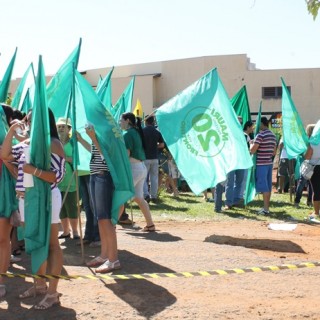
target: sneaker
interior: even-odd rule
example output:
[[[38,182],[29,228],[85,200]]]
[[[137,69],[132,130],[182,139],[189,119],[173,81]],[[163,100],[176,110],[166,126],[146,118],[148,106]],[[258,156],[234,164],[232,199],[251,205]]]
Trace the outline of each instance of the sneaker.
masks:
[[[312,207],[313,205],[312,201],[310,202],[307,201],[307,205],[308,207]]]
[[[300,208],[299,203],[294,203],[294,207],[297,209],[299,209]]]
[[[101,245],[101,241],[94,241],[90,243],[89,246],[89,247],[93,248],[96,247],[100,247]]]
[[[11,255],[10,258],[10,263],[14,263],[19,262],[23,259],[18,257],[17,257],[13,255]]]
[[[270,211],[266,210],[264,208],[260,209],[257,213],[257,214],[262,215],[269,215],[270,213]]]
[[[150,196],[148,195],[144,198],[147,203],[151,202],[150,201]]]

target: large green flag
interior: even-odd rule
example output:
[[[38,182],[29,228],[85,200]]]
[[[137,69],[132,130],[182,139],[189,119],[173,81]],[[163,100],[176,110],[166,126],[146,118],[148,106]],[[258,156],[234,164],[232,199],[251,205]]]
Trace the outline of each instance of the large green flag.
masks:
[[[4,217],[9,218],[12,212],[18,209],[18,202],[16,197],[15,186],[15,181],[6,166],[2,162],[2,168],[0,176],[0,218]],[[0,145],[2,145],[6,135],[9,128],[4,111],[2,106],[0,104]]]
[[[16,48],[13,56],[9,64],[1,82],[0,83],[0,102],[6,102],[9,88],[10,86],[11,79],[14,66],[17,52],[17,48]]]
[[[135,76],[133,76],[133,77],[128,85],[121,95],[120,97],[114,106],[112,110],[112,114],[118,124],[122,114],[126,112],[131,112],[132,110],[132,103],[134,87],[135,80]]]
[[[50,81],[47,86],[48,105],[54,113],[56,119],[60,117],[67,117],[66,112],[73,81],[73,67],[77,68],[80,54],[81,44],[82,40],[80,39],[78,46],[75,48]]]
[[[20,110],[22,109],[22,105],[24,101],[25,96],[27,93],[30,94],[29,92],[29,88],[28,88],[30,85],[34,84],[35,78],[33,63],[31,63],[24,74],[22,79],[21,80],[13,97],[11,104],[12,107],[17,109]],[[29,83],[30,82],[28,87],[26,85],[27,79]],[[31,75],[30,73],[31,70]]]
[[[78,71],[75,71],[76,84],[75,89],[75,93],[77,110],[80,108],[84,108],[87,120],[94,125],[97,138],[110,171],[115,188],[112,201],[112,223],[116,224],[118,220],[119,207],[134,196],[134,188],[132,178],[132,174],[129,159],[121,130],[108,110],[103,105],[91,86],[81,75]],[[79,117],[77,117],[77,126],[79,126]]]
[[[47,259],[48,255],[51,221],[51,187],[49,183],[33,176],[34,183],[33,187],[26,188],[25,197],[25,233],[26,251],[31,254],[31,260],[32,272],[36,273],[43,262]],[[44,70],[42,62],[42,56],[39,57],[38,71],[36,79],[35,101],[33,106],[31,130],[30,145],[30,163],[38,168],[46,171],[50,170],[51,156],[50,146],[51,146],[50,132],[46,94],[46,83]]]
[[[21,105],[20,106],[19,110],[26,113],[27,114],[32,107],[32,106],[31,89],[35,89],[33,88],[28,88],[23,101]]]
[[[231,103],[237,115],[242,117],[242,127],[247,121],[251,120],[251,116],[247,92],[245,84],[235,95],[231,100]]]
[[[256,160],[257,156],[255,152],[251,157],[252,157],[253,167],[249,168],[247,178],[245,195],[244,200],[245,205],[250,202],[255,198],[256,192],[255,186],[256,176]],[[262,102],[260,102],[260,105],[258,115],[256,120],[256,124],[255,128],[254,137],[256,137],[259,132],[260,128],[261,118]]]
[[[157,109],[156,116],[160,131],[181,173],[194,193],[199,194],[204,190],[226,180],[228,172],[238,169],[246,169],[253,166],[242,129],[222,83],[215,68],[208,73]]]
[[[316,145],[318,145],[320,142],[320,121],[319,119],[315,126],[313,130],[313,132],[309,140],[310,143]]]
[[[281,77],[282,85],[282,122],[283,140],[286,151],[289,159],[297,158],[301,154],[305,153],[307,149],[308,141],[308,137],[305,131],[303,124],[292,99],[285,83]]]
[[[112,97],[111,82],[111,78],[114,68],[113,66],[112,68],[101,82],[100,81],[96,89],[96,92],[99,98],[105,107],[111,112],[112,108]]]
[[[72,128],[73,132],[76,130],[83,133],[86,122],[85,109],[81,107],[76,106],[77,119],[74,119],[74,115],[71,106],[74,103],[71,97],[74,84],[74,71],[77,67],[81,48],[81,38],[78,47],[76,47],[51,80],[47,87],[48,99],[48,105],[54,113],[56,119],[63,116],[65,118],[70,117],[73,125]],[[90,153],[79,143],[72,149],[77,151],[73,156],[73,157],[77,163],[78,175],[89,174],[89,169]]]

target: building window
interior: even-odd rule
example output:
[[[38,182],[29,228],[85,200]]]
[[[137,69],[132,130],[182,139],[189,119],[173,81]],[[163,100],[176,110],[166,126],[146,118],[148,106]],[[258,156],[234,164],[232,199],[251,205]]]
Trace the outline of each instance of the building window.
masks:
[[[280,86],[278,87],[262,87],[262,98],[265,99],[278,99],[282,98],[282,87]],[[290,94],[291,94],[291,87],[289,86],[287,86],[287,88]]]

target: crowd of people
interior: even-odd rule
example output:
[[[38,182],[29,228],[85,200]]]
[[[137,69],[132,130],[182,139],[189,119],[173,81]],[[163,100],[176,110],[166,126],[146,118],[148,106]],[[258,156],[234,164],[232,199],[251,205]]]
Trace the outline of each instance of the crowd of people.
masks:
[[[86,244],[100,247],[100,254],[86,263],[87,267],[94,268],[96,273],[107,273],[121,268],[118,252],[116,229],[112,221],[111,211],[114,189],[114,182],[93,125],[86,126],[86,133],[91,143],[86,140],[80,133],[73,129],[69,118],[59,118],[56,123],[52,110],[48,109],[51,143],[51,163],[49,171],[27,162],[26,152],[30,145],[29,133],[32,126],[32,110],[25,115],[2,103],[0,109],[6,133],[1,140],[1,175],[5,174],[4,169],[9,171],[12,182],[12,193],[16,195],[17,202],[10,203],[9,213],[0,206],[0,273],[7,273],[12,252],[11,239],[13,213],[19,213],[23,225],[29,218],[25,213],[25,179],[26,173],[49,184],[51,191],[51,222],[48,255],[38,271],[38,275],[51,274],[60,275],[63,264],[63,256],[58,239],[76,239],[78,244]],[[159,204],[159,187],[165,178],[165,187],[175,197],[179,196],[178,185],[180,173],[156,125],[154,116],[147,116],[144,127],[140,118],[128,112],[121,115],[120,123],[131,169],[135,195],[132,199],[140,208],[146,223],[143,232],[155,232],[156,228],[150,209],[149,202]],[[253,137],[254,123],[248,120],[243,126],[248,150],[251,154],[256,154],[256,192],[263,194],[263,207],[257,214],[270,215],[270,201],[272,190],[272,175],[274,159],[277,148],[277,139],[269,128],[269,123],[267,117],[262,117],[259,126],[259,133]],[[234,207],[243,207],[248,170],[236,170],[228,173],[227,180],[212,187],[214,207],[215,211],[230,210]],[[319,217],[320,201],[320,145],[310,144],[304,158],[309,160],[315,167],[314,174],[309,182],[302,177],[298,180],[296,189],[295,206],[298,207],[304,187],[308,185],[308,204],[313,203],[314,211],[309,218],[313,219]],[[45,279],[35,279],[35,284],[18,296],[23,299],[36,295],[45,295],[34,308],[42,310],[59,303],[58,279],[49,279],[48,286]],[[77,176],[73,167],[73,142],[72,135],[76,136],[77,140],[90,154],[89,172]],[[285,192],[286,177],[291,175],[292,164],[288,161],[282,141],[280,141],[281,153],[278,172],[279,176],[279,192]],[[84,237],[80,240],[79,211],[79,198],[86,216]],[[119,222],[128,221],[124,203],[119,209]],[[7,295],[3,277],[0,277],[0,299]],[[314,125],[309,125],[306,132],[311,136]],[[221,198],[225,191],[224,207]],[[240,116],[238,121],[243,124]]]

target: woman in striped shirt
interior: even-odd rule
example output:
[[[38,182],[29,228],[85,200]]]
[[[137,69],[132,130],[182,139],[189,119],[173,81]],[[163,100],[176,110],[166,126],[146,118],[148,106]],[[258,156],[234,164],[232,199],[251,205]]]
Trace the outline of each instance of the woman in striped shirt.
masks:
[[[61,207],[61,195],[57,185],[63,178],[65,170],[65,158],[62,144],[59,139],[55,123],[55,117],[49,108],[49,118],[51,142],[51,165],[50,170],[46,171],[35,167],[31,164],[26,164],[25,148],[29,147],[29,141],[28,139],[14,146],[12,144],[16,129],[25,127],[25,123],[21,122],[14,123],[10,128],[2,146],[2,159],[9,162],[18,162],[18,175],[16,185],[16,191],[19,198],[19,208],[22,222],[29,218],[24,216],[24,195],[25,189],[23,184],[24,178],[24,173],[32,174],[38,178],[43,180],[51,185],[52,205],[51,223],[48,258],[40,267],[37,274],[42,275],[46,274],[46,269],[50,270],[50,274],[60,275],[63,264],[63,257],[58,238],[59,224],[59,215]],[[60,295],[57,291],[58,279],[49,279],[49,286],[47,287],[45,279],[35,279],[35,285],[18,296],[22,299],[45,293],[45,297],[34,308],[41,310],[47,309],[56,304],[59,304],[59,299]],[[31,125],[31,111],[27,116],[26,120],[27,124]]]

